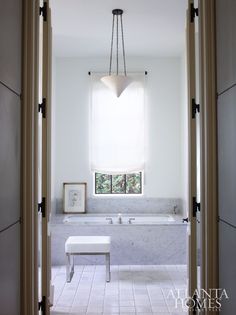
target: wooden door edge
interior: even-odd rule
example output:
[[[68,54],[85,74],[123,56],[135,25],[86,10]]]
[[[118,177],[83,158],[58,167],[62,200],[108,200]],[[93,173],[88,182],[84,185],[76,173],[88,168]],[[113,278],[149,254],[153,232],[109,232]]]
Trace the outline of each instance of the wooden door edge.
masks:
[[[37,80],[38,48],[37,28],[38,10],[38,1],[30,0],[23,0],[22,13],[22,41],[23,45],[22,52],[22,100],[21,137],[22,141],[21,168],[21,224],[21,315],[33,315],[38,313],[38,268],[37,259],[38,261],[37,244],[37,201],[37,162],[36,158],[37,140],[35,124],[36,118],[36,107],[38,100]]]
[[[201,115],[202,119],[201,142],[201,159],[202,163],[201,176],[201,218],[203,225],[201,240],[203,252],[202,261],[203,270],[202,281],[203,288],[207,290],[219,287],[218,274],[218,210],[217,183],[217,119],[216,106],[217,102],[216,97],[216,40],[215,13],[215,0],[199,0],[199,14],[200,42],[201,85]],[[205,314],[217,314],[217,312],[212,312],[206,311]]]

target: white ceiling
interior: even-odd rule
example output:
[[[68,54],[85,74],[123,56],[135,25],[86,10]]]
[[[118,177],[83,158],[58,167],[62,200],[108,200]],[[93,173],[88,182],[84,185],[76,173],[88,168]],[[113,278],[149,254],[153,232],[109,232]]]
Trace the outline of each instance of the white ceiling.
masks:
[[[112,15],[111,11],[115,8],[120,8],[124,10],[123,18],[124,22],[125,47],[127,56],[174,56],[181,55],[184,49],[185,29],[185,18],[186,14],[187,0],[51,0],[53,33],[53,48],[56,56],[67,57],[83,57],[108,56],[110,51]]]

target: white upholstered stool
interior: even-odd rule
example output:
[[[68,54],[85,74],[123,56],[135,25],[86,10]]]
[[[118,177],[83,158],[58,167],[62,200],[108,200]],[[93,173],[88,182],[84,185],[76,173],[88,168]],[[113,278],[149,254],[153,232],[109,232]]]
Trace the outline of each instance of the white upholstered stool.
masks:
[[[65,243],[65,251],[67,258],[67,267],[66,272],[67,282],[71,282],[74,272],[74,255],[106,255],[106,281],[109,282],[110,280],[110,236],[70,236]],[[72,265],[71,262],[71,255],[72,257]]]

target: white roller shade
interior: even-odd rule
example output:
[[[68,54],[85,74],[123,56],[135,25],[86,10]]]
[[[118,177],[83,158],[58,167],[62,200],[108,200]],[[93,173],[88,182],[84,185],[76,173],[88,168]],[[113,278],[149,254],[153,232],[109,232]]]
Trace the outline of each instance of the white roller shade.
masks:
[[[143,170],[145,161],[144,154],[144,124],[145,120],[144,103],[144,85],[145,75],[133,75],[132,77],[135,81],[125,90],[118,99],[100,80],[103,75],[96,75],[92,74],[91,78],[92,91],[91,100],[90,131],[90,145],[91,171],[112,174],[118,174],[131,173]]]

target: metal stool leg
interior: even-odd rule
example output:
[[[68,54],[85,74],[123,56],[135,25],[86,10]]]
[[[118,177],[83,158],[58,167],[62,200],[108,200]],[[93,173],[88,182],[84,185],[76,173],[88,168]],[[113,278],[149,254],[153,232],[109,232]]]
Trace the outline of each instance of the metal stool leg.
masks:
[[[67,259],[66,274],[66,280],[67,282],[71,282],[74,272],[74,255],[72,255],[72,267],[71,264],[71,255],[69,254],[65,254],[67,255]]]
[[[71,269],[72,273],[72,277],[74,273],[74,255],[72,255],[72,271]]]
[[[107,253],[106,256],[106,281],[109,282],[110,282],[110,253]]]

